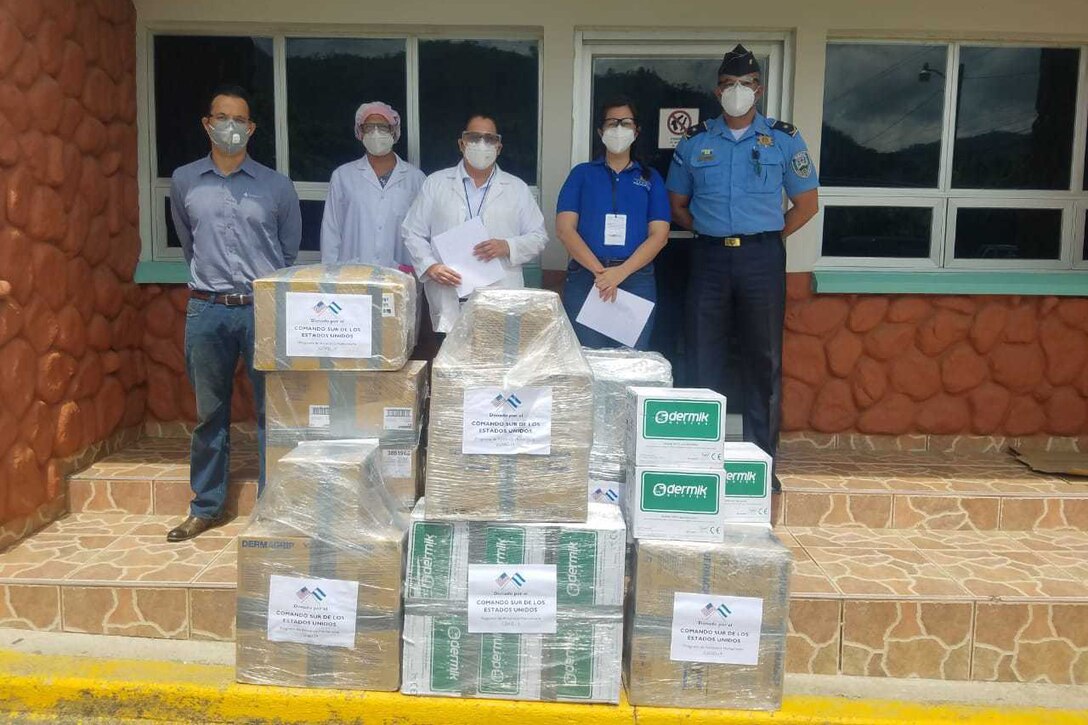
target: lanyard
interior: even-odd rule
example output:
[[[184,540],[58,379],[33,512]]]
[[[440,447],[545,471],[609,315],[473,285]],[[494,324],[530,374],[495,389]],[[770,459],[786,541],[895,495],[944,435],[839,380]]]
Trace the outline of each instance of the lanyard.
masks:
[[[491,186],[495,173],[493,170],[484,188],[484,192],[474,215],[469,200],[467,183],[472,179],[462,179],[463,183],[463,190],[465,195],[466,207],[468,208],[469,218],[471,219],[481,214],[483,206]],[[474,180],[472,183],[475,184]]]
[[[619,175],[631,168],[633,162],[629,162],[627,166],[619,173],[615,172],[608,164],[607,159],[603,165],[603,167],[611,183],[612,214],[618,214],[617,203],[617,186]]]

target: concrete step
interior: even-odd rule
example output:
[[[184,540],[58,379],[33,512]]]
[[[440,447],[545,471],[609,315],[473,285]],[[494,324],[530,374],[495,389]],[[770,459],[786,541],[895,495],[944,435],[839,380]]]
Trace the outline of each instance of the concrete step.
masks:
[[[1082,532],[958,532],[779,526],[778,535],[795,553],[787,664],[789,673],[861,675],[900,678],[1088,684],[1088,536]],[[184,544],[166,544],[164,536],[177,517],[82,513],[69,516],[0,555],[0,627],[174,639],[233,640],[237,536],[247,523],[242,518]]]

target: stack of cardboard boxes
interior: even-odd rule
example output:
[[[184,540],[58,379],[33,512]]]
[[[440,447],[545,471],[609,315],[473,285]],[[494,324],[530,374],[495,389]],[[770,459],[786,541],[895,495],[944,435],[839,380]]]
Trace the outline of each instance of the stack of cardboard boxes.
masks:
[[[413,694],[585,702],[619,702],[622,638],[625,526],[616,506],[588,504],[586,494],[593,414],[591,373],[556,294],[537,290],[484,290],[473,295],[435,360],[426,495],[413,512],[409,543],[402,691]]]
[[[635,705],[718,708],[777,709],[780,704],[785,651],[790,553],[770,532],[771,458],[754,444],[725,442],[726,398],[710,390],[633,387],[628,388],[628,472],[626,513],[635,544],[632,593],[628,600],[626,676],[629,699]]]
[[[402,593],[405,544],[409,512],[416,499],[421,467],[419,449],[427,392],[427,365],[408,360],[417,335],[416,282],[398,271],[359,265],[291,268],[255,282],[256,366],[266,371],[267,486],[250,526],[239,540],[237,632],[237,678],[244,682],[293,686],[391,690],[398,689],[403,615]]]

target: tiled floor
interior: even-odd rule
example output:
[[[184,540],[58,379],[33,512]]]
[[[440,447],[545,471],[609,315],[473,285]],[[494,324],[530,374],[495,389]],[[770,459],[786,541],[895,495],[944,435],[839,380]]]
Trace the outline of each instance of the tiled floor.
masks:
[[[937,452],[912,452],[909,439],[890,451],[878,440],[864,440],[871,450],[790,448],[780,457],[779,472],[786,490],[783,520],[776,532],[794,554],[788,658],[790,672],[1088,684],[1088,481],[1035,474],[1006,454],[951,440]],[[92,466],[70,480],[72,514],[0,555],[0,626],[169,638],[233,639],[237,537],[246,524],[246,515],[187,544],[166,544],[164,535],[183,516],[188,499],[187,442],[183,439],[148,439]],[[255,500],[256,455],[251,443],[237,445],[232,466],[234,507],[246,514]]]

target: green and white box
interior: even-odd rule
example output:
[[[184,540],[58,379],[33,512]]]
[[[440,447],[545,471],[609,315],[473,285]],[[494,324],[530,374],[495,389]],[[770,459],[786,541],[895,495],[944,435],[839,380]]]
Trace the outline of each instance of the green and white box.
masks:
[[[709,467],[721,465],[725,432],[726,398],[710,389],[668,389],[652,387],[629,387],[627,391],[628,417],[627,446],[628,462],[637,466]]]
[[[413,511],[409,534],[405,608],[402,692],[406,694],[581,702],[618,702],[621,670],[626,530],[620,510],[616,505],[590,503],[587,523],[570,524],[426,521],[424,498]],[[535,585],[542,572],[552,585],[551,626],[530,634],[507,631],[484,631],[478,623],[481,610],[475,589],[483,571],[517,603],[515,587]]]
[[[771,458],[753,443],[732,442],[721,445],[723,462],[714,467],[639,466],[634,468],[626,486],[628,498],[627,509],[632,537],[636,539],[660,539],[686,541],[718,542],[723,540],[725,526],[734,523],[770,524]]]

